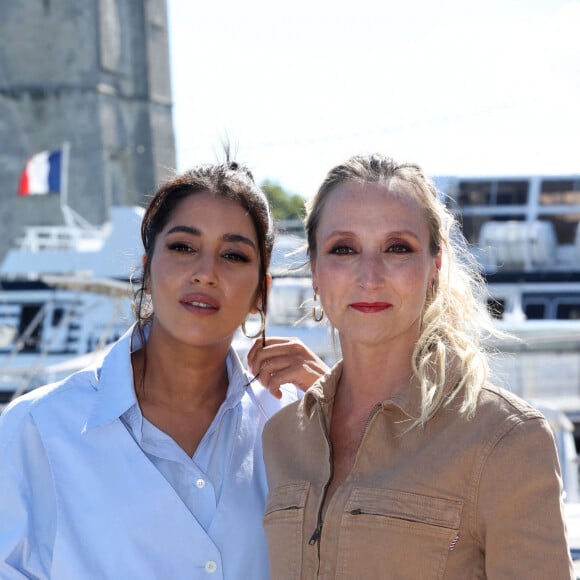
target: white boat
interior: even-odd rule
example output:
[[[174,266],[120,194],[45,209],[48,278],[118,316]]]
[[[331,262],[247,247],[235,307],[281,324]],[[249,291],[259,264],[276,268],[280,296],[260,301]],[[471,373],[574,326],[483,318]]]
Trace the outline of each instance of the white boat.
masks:
[[[572,417],[576,425],[576,438],[580,440],[580,175],[550,176],[537,175],[516,177],[440,177],[434,181],[462,225],[463,232],[484,274],[489,292],[488,305],[499,325],[522,340],[497,346],[506,354],[496,367],[505,378],[508,387],[525,398],[553,400]]]
[[[124,333],[133,320],[129,279],[130,273],[139,267],[142,253],[139,231],[143,210],[136,207],[112,207],[110,222],[96,228],[78,220],[65,226],[49,227],[28,227],[14,249],[9,250],[0,267],[0,404],[5,404],[14,396],[47,382],[61,378],[84,366]]]
[[[483,269],[491,295],[490,308],[499,319],[526,320],[561,320],[580,319],[580,175],[552,176],[537,176],[515,177],[439,177],[435,181],[450,207],[460,220],[464,234]]]

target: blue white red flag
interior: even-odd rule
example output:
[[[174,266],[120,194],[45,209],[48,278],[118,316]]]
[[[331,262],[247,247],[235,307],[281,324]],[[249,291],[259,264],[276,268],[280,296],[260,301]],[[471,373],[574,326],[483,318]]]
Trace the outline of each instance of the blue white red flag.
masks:
[[[60,193],[61,189],[62,150],[56,150],[54,151],[43,151],[29,158],[21,175],[19,183],[18,195],[22,196],[47,194],[52,193]]]

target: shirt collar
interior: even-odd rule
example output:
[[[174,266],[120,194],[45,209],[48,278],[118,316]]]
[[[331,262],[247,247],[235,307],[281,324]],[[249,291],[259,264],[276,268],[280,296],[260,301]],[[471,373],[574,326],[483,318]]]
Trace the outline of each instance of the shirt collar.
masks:
[[[226,358],[226,368],[228,376],[228,387],[225,399],[218,412],[218,417],[224,412],[236,406],[245,394],[245,386],[250,382],[250,377],[244,368],[238,355],[232,347],[230,347]]]
[[[103,360],[95,387],[97,391],[97,398],[93,411],[86,424],[87,429],[99,427],[114,421],[126,413],[126,419],[137,432],[141,433],[142,421],[142,415],[137,399],[134,387],[131,359],[131,354],[142,347],[141,337],[135,323],[114,345]],[[239,357],[231,346],[226,359],[226,366],[228,377],[228,388],[225,400],[218,411],[217,420],[226,411],[236,406],[245,394],[245,386],[251,379],[244,369]],[[148,339],[150,328],[148,324],[143,328],[145,340]],[[220,421],[215,421],[211,424],[216,425]]]
[[[141,339],[135,323],[113,346],[104,358],[102,365],[99,370],[95,387],[97,391],[96,401],[86,425],[87,429],[97,428],[109,423],[118,418],[131,407],[137,404],[137,400],[133,383],[133,375],[131,361],[131,353],[141,347]],[[149,335],[149,326],[144,327],[145,337]]]

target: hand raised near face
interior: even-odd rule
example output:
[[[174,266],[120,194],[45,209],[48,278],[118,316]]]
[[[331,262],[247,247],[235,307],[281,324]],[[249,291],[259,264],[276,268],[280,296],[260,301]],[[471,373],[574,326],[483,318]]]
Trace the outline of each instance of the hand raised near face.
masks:
[[[257,339],[247,355],[249,371],[258,378],[261,384],[265,387],[277,398],[281,398],[280,386],[288,382],[305,391],[319,378],[330,369],[320,358],[297,338],[288,338],[272,337],[266,339],[265,347],[261,339]]]

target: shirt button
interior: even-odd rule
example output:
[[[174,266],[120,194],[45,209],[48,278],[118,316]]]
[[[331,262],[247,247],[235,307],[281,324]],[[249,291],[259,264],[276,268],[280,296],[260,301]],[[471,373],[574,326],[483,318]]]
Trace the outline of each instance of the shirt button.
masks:
[[[205,480],[200,478],[200,479],[197,480],[196,483],[197,488],[202,489],[205,487]]]
[[[216,572],[217,568],[217,563],[211,560],[206,562],[205,567],[206,572],[211,573],[212,573]]]

